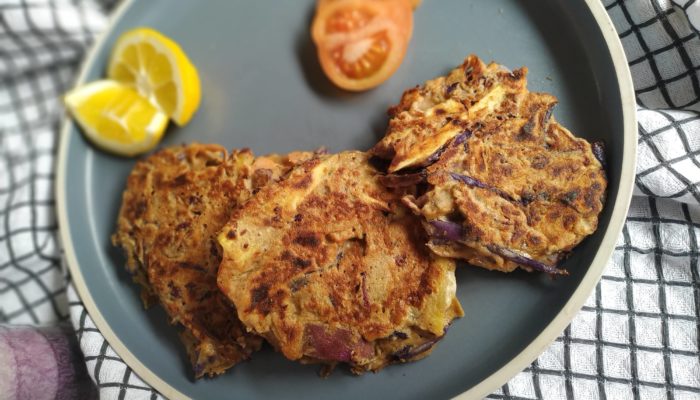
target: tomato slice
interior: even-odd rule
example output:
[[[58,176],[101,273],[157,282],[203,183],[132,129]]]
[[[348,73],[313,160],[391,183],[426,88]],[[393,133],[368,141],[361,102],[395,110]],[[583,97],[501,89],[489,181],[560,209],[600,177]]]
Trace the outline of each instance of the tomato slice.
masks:
[[[312,26],[312,37],[316,45],[320,62],[325,74],[338,86],[348,90],[359,91],[378,86],[392,75],[400,65],[406,52],[413,28],[413,18],[410,0],[320,0]]]

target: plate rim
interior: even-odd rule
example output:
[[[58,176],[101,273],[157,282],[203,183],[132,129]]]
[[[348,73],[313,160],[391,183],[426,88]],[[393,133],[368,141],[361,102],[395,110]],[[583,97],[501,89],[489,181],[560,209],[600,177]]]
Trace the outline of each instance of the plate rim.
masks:
[[[634,91],[631,74],[623,46],[608,14],[600,0],[584,0],[602,33],[613,63],[622,105],[623,137],[623,157],[618,191],[608,227],[590,267],[574,292],[556,316],[526,347],[503,366],[474,386],[454,398],[463,400],[483,398],[505,383],[531,363],[545,350],[568,325],[581,308],[599,281],[604,269],[612,255],[618,237],[623,227],[630,204],[633,192],[637,153],[637,123]],[[60,135],[59,150],[57,156],[57,175],[54,187],[60,239],[64,252],[65,262],[78,295],[95,325],[112,348],[136,374],[165,397],[178,400],[190,398],[162,379],[142,363],[118,337],[99,311],[81,273],[68,225],[67,198],[65,189],[67,164],[68,136],[73,123],[68,116],[64,115]],[[93,44],[81,66],[74,87],[84,83],[91,65],[117,22],[130,7],[135,0],[123,0],[110,17],[108,25]]]

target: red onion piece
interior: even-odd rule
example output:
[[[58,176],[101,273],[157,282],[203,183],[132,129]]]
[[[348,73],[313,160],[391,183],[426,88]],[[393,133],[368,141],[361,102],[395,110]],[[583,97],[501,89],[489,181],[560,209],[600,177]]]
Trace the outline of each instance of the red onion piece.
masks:
[[[430,236],[440,239],[445,239],[453,241],[459,241],[463,239],[463,229],[461,225],[457,223],[451,221],[439,220],[433,220],[428,223],[434,228]]]
[[[427,166],[432,164],[439,160],[440,157],[447,147],[451,145],[459,145],[465,142],[472,135],[472,131],[466,130],[453,138],[450,144],[446,145],[435,151],[432,155],[427,158],[423,165]]]
[[[466,184],[470,186],[487,189],[492,189],[492,187],[481,181],[471,177],[465,175],[454,173],[450,173],[450,176],[455,180]]]
[[[592,151],[596,159],[600,162],[603,167],[606,167],[605,150],[605,146],[604,142],[601,141],[597,141],[592,143]]]
[[[489,190],[510,201],[517,202],[511,195],[496,187],[490,185],[475,178],[466,175],[458,174],[453,172],[449,175],[455,180],[473,187],[481,188]]]
[[[432,164],[436,162],[440,157],[444,151],[446,147],[442,147],[436,151],[430,156],[428,157],[424,163],[421,163],[425,166],[427,166]]]
[[[408,361],[429,350],[440,340],[441,340],[443,336],[440,336],[433,339],[427,341],[416,346],[406,346],[395,352],[391,355],[394,360],[403,362]]]
[[[310,356],[323,360],[353,363],[353,355],[360,358],[369,358],[374,352],[372,345],[362,339],[354,340],[352,332],[346,329],[336,329],[332,330],[320,325],[307,325],[305,331],[307,343],[310,347]]]
[[[471,137],[472,133],[471,131],[467,130],[466,130],[454,138],[453,143],[453,144],[458,145],[464,143],[467,139]]]
[[[514,251],[495,245],[488,245],[487,248],[492,252],[508,260],[521,265],[529,267],[535,270],[553,275],[568,275],[568,270],[560,269],[555,266],[548,265],[525,256],[517,253]]]

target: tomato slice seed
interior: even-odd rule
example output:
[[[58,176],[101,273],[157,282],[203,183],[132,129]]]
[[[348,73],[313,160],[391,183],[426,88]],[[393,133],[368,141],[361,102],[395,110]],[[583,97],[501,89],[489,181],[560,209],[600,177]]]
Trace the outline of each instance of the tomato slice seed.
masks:
[[[386,32],[378,32],[370,37],[340,46],[339,46],[332,51],[332,56],[336,64],[342,73],[346,76],[355,79],[361,79],[370,76],[379,70],[387,60],[391,45]]]
[[[375,16],[365,10],[352,8],[354,9],[341,9],[337,11],[331,16],[328,19],[326,23],[326,32],[330,34],[335,33],[341,33],[350,32],[361,28],[367,25]]]

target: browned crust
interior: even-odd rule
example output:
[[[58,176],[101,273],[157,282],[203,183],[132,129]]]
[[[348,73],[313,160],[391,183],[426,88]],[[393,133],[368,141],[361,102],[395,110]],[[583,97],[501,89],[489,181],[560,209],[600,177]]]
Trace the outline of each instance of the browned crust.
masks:
[[[428,158],[443,147],[458,134],[472,129],[491,114],[504,118],[518,113],[520,98],[526,85],[527,67],[511,71],[495,63],[485,64],[476,55],[469,55],[461,65],[446,76],[436,78],[405,92],[399,103],[388,110],[390,120],[386,134],[370,151],[375,155],[392,161],[388,172],[394,172],[401,169],[424,166],[429,163]],[[483,105],[491,96],[495,97],[496,108],[492,109]],[[557,99],[545,94],[540,94],[553,104]],[[493,91],[496,87],[503,91]]]
[[[473,265],[509,272],[520,266],[531,269],[504,257],[493,249],[504,249],[553,267],[572,249],[597,228],[598,216],[603,207],[606,187],[605,171],[593,152],[590,143],[574,136],[550,116],[558,99],[548,94],[528,92],[526,85],[526,68],[511,72],[494,63],[486,65],[472,54],[457,68],[444,77],[439,77],[404,93],[399,104],[389,109],[391,119],[386,135],[372,150],[374,155],[392,160],[383,182],[401,184],[413,176],[429,185],[421,198],[405,198],[406,205],[424,218],[427,231],[433,235],[428,246],[438,255],[466,260]],[[461,227],[457,238],[436,237],[435,221],[453,222]],[[403,168],[428,168],[403,179],[395,173]],[[465,184],[454,177],[461,175],[479,184]]]
[[[421,213],[426,220],[451,220],[460,223],[463,229],[463,239],[455,243],[431,242],[431,249],[440,255],[462,258],[475,265],[508,272],[519,266],[492,251],[493,246],[509,249],[527,257],[548,265],[555,265],[570,251],[597,228],[598,216],[603,208],[607,183],[604,170],[594,155],[588,142],[574,136],[555,121],[535,130],[528,126],[530,119],[520,118],[499,125],[490,130],[486,128],[476,132],[472,138],[462,145],[451,146],[435,164],[428,168],[428,181],[433,187],[422,201]],[[488,188],[478,187],[460,182],[453,177],[454,173],[468,176],[486,184]],[[472,249],[462,251],[462,246]]]
[[[423,244],[424,236],[418,220],[405,212],[400,204],[400,193],[393,193],[378,184],[375,170],[368,165],[366,153],[346,152],[313,160],[301,165],[284,181],[265,187],[249,202],[234,212],[230,222],[219,237],[225,254],[219,272],[219,288],[237,305],[241,320],[254,331],[266,338],[288,358],[304,362],[349,363],[355,372],[378,370],[389,363],[419,358],[408,351],[419,345],[437,341],[453,318],[462,314],[454,294],[446,296],[446,291],[452,290],[454,263],[445,259],[434,258]],[[405,358],[396,355],[404,347]],[[423,356],[429,352],[430,345],[425,348]]]
[[[137,163],[128,179],[113,244],[123,248],[127,257],[127,269],[134,274],[134,280],[142,286],[142,297],[147,307],[157,301],[164,307],[172,322],[183,327],[182,338],[191,360],[196,377],[220,374],[237,363],[246,359],[261,346],[261,338],[249,333],[238,319],[235,307],[216,287],[216,275],[221,257],[220,248],[215,237],[233,210],[248,199],[252,192],[283,175],[295,163],[287,157],[274,155],[256,160],[247,148],[230,154],[219,145],[191,144],[164,149]]]

